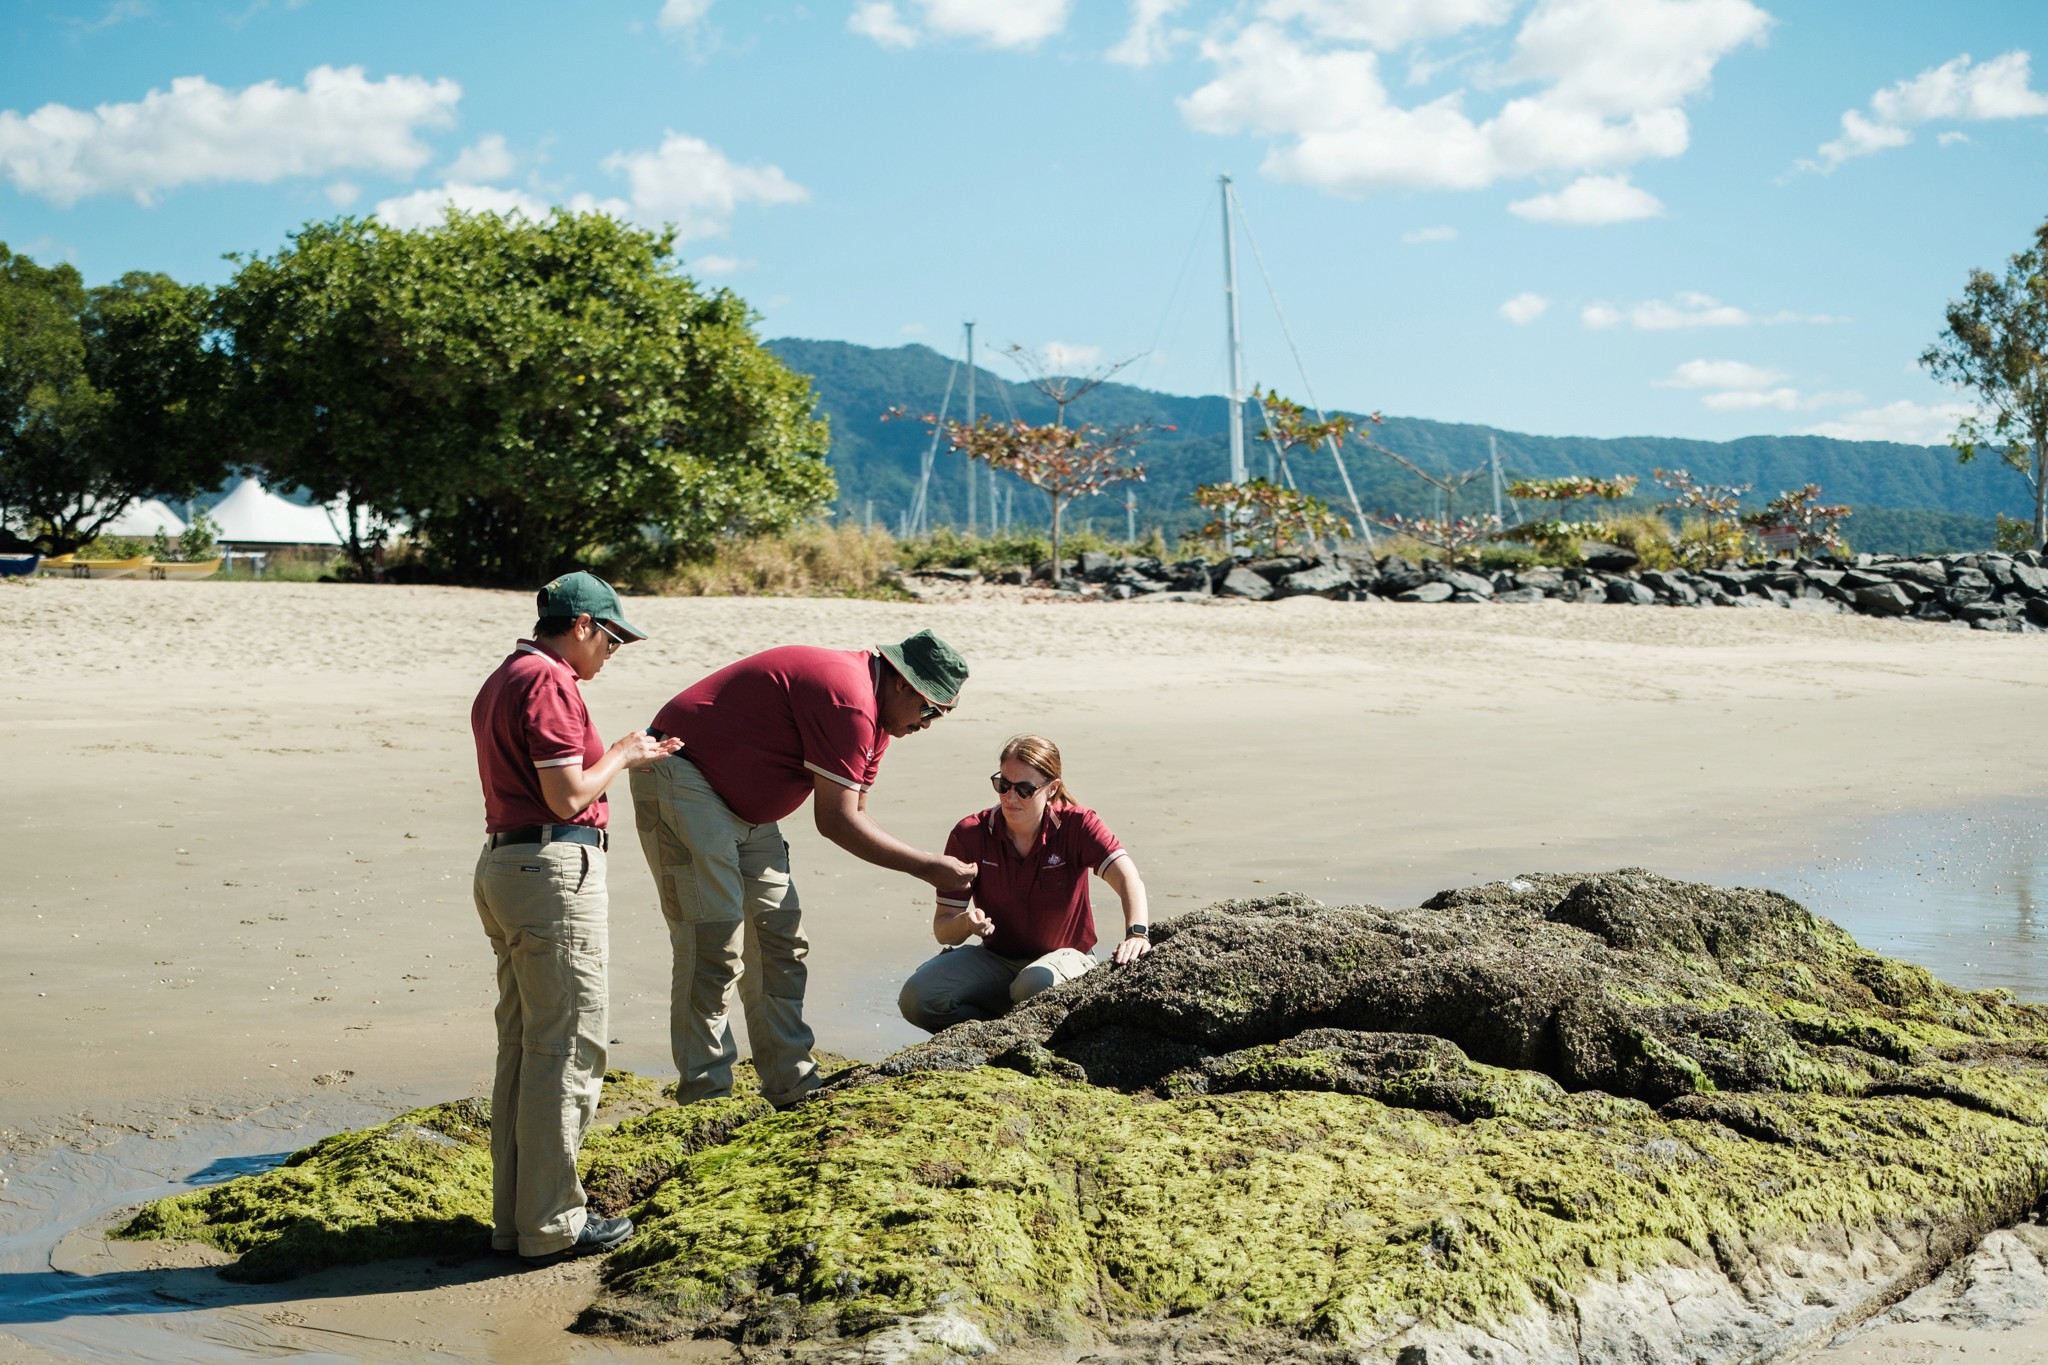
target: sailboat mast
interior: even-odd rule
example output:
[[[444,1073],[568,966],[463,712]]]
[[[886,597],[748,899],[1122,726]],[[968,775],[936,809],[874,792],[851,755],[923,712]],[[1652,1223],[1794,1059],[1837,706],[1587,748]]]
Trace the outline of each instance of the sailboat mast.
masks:
[[[976,413],[974,340],[974,322],[968,320],[965,324],[965,353],[967,366],[966,407],[966,425],[973,428]],[[974,461],[969,459],[965,461],[967,484],[966,514],[967,530],[970,535],[977,532],[977,479]]]
[[[1242,356],[1233,216],[1232,183],[1228,175],[1219,176],[1222,213],[1229,372],[1229,391],[1227,397],[1231,484],[1243,484],[1246,480],[1246,471],[1241,409],[1243,399]]]

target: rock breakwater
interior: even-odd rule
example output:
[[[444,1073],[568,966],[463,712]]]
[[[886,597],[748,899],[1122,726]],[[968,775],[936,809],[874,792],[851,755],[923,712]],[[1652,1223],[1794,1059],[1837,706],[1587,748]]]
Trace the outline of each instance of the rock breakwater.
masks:
[[[631,1209],[642,1235],[611,1258],[582,1329],[652,1339],[708,1334],[826,1354],[887,1341],[892,1358],[942,1358],[1035,1339],[1139,1350],[1164,1338],[1277,1358],[1396,1361],[1759,1360],[1842,1329],[1898,1300],[2048,1195],[2048,1008],[1944,985],[1921,969],[1877,956],[1781,895],[1694,885],[1627,870],[1596,875],[1539,875],[1443,893],[1417,908],[1327,907],[1297,895],[1223,902],[1159,927],[1156,950],[1131,968],[1097,970],[994,1021],[960,1025],[879,1063],[849,1068],[796,1110],[773,1115],[752,1096],[680,1109],[654,1101],[648,1082],[617,1079],[641,1109],[593,1138],[587,1164],[603,1210]],[[291,1235],[300,1264],[363,1210],[403,1221],[408,1189],[438,1189],[427,1223],[480,1215],[489,1202],[470,1137],[486,1119],[467,1101],[321,1144],[276,1171],[148,1207],[123,1233],[199,1237],[253,1259]]]
[[[1961,554],[1917,557],[1862,553],[1851,558],[1779,559],[1701,570],[1641,568],[1638,556],[1625,548],[1588,542],[1580,565],[1479,571],[1425,558],[1416,563],[1396,556],[1283,557],[1259,560],[1177,561],[1086,552],[1072,562],[1064,586],[1076,593],[1116,600],[1165,596],[1230,597],[1259,601],[1311,596],[1361,602],[1526,604],[1546,600],[1644,606],[1786,609],[1827,614],[1853,613],[2012,632],[2048,629],[2048,559],[2034,552]],[[928,569],[912,577],[959,583],[981,581],[978,571]],[[1028,575],[1019,567],[997,580],[1023,584]],[[1050,579],[1050,563],[1037,566],[1036,579]]]

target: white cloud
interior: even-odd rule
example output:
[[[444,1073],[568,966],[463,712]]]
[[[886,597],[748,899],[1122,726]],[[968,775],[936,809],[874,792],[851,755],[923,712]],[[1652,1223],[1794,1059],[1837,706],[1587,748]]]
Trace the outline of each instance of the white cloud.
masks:
[[[900,334],[911,336],[921,336],[927,332],[927,327],[921,323],[906,323],[899,328]]]
[[[1671,330],[1698,327],[1725,327],[1749,325],[1755,319],[1743,309],[1721,303],[1709,295],[1681,290],[1671,301],[1653,300],[1638,304],[1629,310],[1629,320],[1638,330]]]
[[[1678,365],[1670,378],[1657,382],[1656,387],[1695,389],[1763,390],[1779,384],[1787,377],[1782,372],[1742,362],[1729,360],[1715,361],[1696,359]]]
[[[1400,239],[1406,244],[1420,244],[1454,240],[1458,237],[1458,229],[1450,226],[1434,226],[1414,230],[1404,233]]]
[[[1602,330],[1617,326],[1623,319],[1622,313],[1610,305],[1603,303],[1598,303],[1581,307],[1581,322],[1587,329]]]
[[[1539,87],[1477,118],[1465,108],[1472,92],[1462,88],[1412,108],[1399,105],[1388,95],[1378,52],[1345,42],[1390,42],[1422,25],[1436,31],[1509,19],[1512,7],[1467,0],[1433,6],[1399,0],[1271,0],[1254,18],[1205,41],[1202,55],[1215,68],[1212,79],[1179,102],[1184,121],[1200,132],[1273,138],[1263,172],[1345,194],[1385,188],[1471,189],[1543,173],[1611,171],[1645,159],[1677,157],[1690,142],[1683,102],[1706,88],[1717,61],[1740,46],[1760,40],[1772,20],[1749,0],[1538,0],[1518,31],[1509,61],[1489,72],[1489,88],[1528,84]],[[1643,217],[1656,200],[1634,189],[1604,194],[1605,209]],[[1579,194],[1598,201],[1597,186]]]
[[[1184,36],[1168,29],[1167,20],[1186,5],[1187,0],[1132,0],[1132,15],[1130,25],[1122,39],[1105,54],[1109,61],[1137,67],[1144,67],[1169,58],[1175,38]]]
[[[1551,301],[1543,296],[1533,292],[1524,292],[1510,298],[1501,304],[1498,311],[1503,318],[1516,325],[1525,325],[1537,319],[1549,308]]]
[[[444,180],[477,183],[503,179],[516,170],[517,160],[509,150],[503,135],[490,134],[463,149],[452,163],[440,172]]]
[[[1798,410],[1803,404],[1799,391],[1791,386],[1766,390],[1735,390],[1705,394],[1701,400],[1703,406],[1716,411],[1747,411],[1765,409],[1788,411]]]
[[[735,210],[743,204],[789,204],[808,199],[808,192],[773,165],[746,166],[734,162],[701,138],[669,132],[656,150],[613,154],[601,163],[605,171],[626,176],[632,215],[641,222],[675,223],[680,239],[723,235]]]
[[[1039,355],[1045,367],[1054,373],[1074,373],[1094,367],[1100,363],[1102,356],[1101,346],[1050,341],[1039,348]]]
[[[722,254],[707,254],[693,257],[687,264],[697,274],[714,277],[731,276],[752,266],[757,263],[751,259]]]
[[[437,186],[386,199],[376,206],[377,217],[395,226],[410,228],[438,224],[450,206],[463,211],[517,214],[542,222],[556,206],[575,213],[603,213],[652,228],[674,223],[679,241],[723,235],[738,208],[747,204],[786,204],[807,200],[808,192],[773,165],[746,166],[734,162],[702,139],[670,132],[656,150],[612,153],[600,164],[607,172],[627,178],[626,198],[576,194],[552,204],[524,190],[452,179]],[[715,274],[717,261],[737,270],[753,263],[731,257],[707,256],[698,263]]]
[[[884,47],[902,49],[916,46],[920,36],[916,27],[905,21],[895,5],[887,0],[866,0],[858,4],[848,19],[848,30],[869,38]]]
[[[2031,89],[2030,54],[2017,49],[1975,66],[1967,53],[1874,93],[1867,112],[1851,109],[1841,116],[1842,136],[1819,147],[1816,160],[1801,160],[1799,169],[1829,173],[1847,160],[1911,143],[1913,127],[1935,121],[1988,121],[2048,115],[2048,94]],[[1938,140],[1945,145],[1962,134],[1945,132]]]
[[[715,0],[665,0],[657,18],[657,26],[664,31],[687,31],[694,28],[705,18]]]
[[[1266,0],[1260,11],[1265,18],[1276,21],[1298,20],[1317,37],[1391,50],[1413,42],[1446,36],[1476,26],[1493,27],[1505,22],[1514,6],[1514,0]]]
[[[1917,445],[1936,445],[1945,443],[1961,418],[1972,411],[1966,404],[1923,405],[1906,399],[1880,406],[1850,413],[1839,419],[1805,428],[1798,434],[1825,436],[1845,440],[1891,441]]]
[[[1806,411],[1864,401],[1861,394],[1853,391],[1836,391],[1807,394],[1785,382],[1788,376],[1777,370],[1740,361],[1699,359],[1678,364],[1670,377],[1653,383],[1654,387],[1693,390],[1712,390],[1701,395],[1701,404],[1710,410],[1726,412],[1770,410]]]
[[[429,161],[432,152],[419,137],[420,129],[447,126],[462,92],[457,82],[399,75],[371,82],[360,67],[320,67],[309,72],[302,87],[283,87],[269,80],[232,92],[198,76],[182,77],[132,103],[100,105],[88,111],[50,103],[25,116],[13,110],[0,111],[0,169],[19,191],[65,205],[98,193],[128,193],[146,205],[164,190],[197,183],[270,183],[288,176],[320,176],[347,169],[407,176]]]
[[[322,192],[329,202],[338,208],[345,209],[354,203],[360,196],[360,187],[348,180],[336,180],[324,186]]]
[[[1064,29],[1073,0],[905,0],[901,7],[892,0],[861,0],[848,19],[848,28],[887,47],[908,48],[928,37],[970,40],[992,48],[1029,49]]]
[[[1968,144],[1971,140],[1966,133],[1951,130],[1943,132],[1937,135],[1937,144],[1942,147],[1946,147],[1959,144]]]
[[[1508,211],[1528,221],[1555,225],[1596,226],[1663,216],[1664,206],[1654,195],[1630,183],[1628,175],[1584,176],[1559,191],[1510,203]]]
[[[522,190],[460,182],[452,182],[386,199],[376,205],[374,213],[383,222],[395,228],[410,229],[433,226],[442,222],[451,207],[466,213],[488,212],[505,216],[520,215],[538,223],[549,217],[550,205]]]

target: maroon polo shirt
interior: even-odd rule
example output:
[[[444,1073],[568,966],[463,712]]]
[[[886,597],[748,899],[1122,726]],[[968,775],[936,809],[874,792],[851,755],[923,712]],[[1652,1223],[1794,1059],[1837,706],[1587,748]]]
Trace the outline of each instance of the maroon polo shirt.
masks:
[[[683,755],[697,766],[713,790],[739,818],[755,825],[777,821],[794,812],[813,791],[815,775],[862,792],[871,787],[890,738],[879,721],[876,671],[880,657],[871,651],[785,646],[749,656],[700,680],[667,703],[654,718],[654,729],[684,740]]]
[[[489,833],[500,833],[526,826],[564,823],[548,806],[540,784],[539,769],[577,764],[590,769],[604,756],[604,745],[591,721],[573,669],[555,653],[532,641],[522,640],[485,682],[472,705],[471,719]],[[568,823],[604,828],[608,819],[606,797],[600,796]]]
[[[977,864],[980,872],[968,895],[994,922],[994,931],[982,946],[1003,957],[1032,958],[1063,948],[1091,951],[1096,942],[1089,892],[1089,873],[1099,873],[1126,851],[1093,810],[1075,805],[1048,805],[1035,842],[1027,853],[1019,854],[1010,840],[999,805],[962,819],[948,835],[946,855]],[[940,897],[940,903],[963,907],[971,902]]]

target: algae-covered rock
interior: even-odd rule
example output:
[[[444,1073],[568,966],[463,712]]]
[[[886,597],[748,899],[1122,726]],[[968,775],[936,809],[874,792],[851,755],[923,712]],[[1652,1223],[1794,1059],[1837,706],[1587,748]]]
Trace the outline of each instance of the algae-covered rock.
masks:
[[[201,1241],[240,1257],[221,1271],[226,1278],[252,1282],[284,1281],[321,1268],[411,1256],[472,1256],[488,1252],[491,1216],[490,1106],[487,1100],[469,1099],[410,1112],[376,1128],[331,1137],[293,1154],[277,1169],[151,1204],[112,1231],[117,1238]],[[735,1068],[734,1097],[678,1109],[673,1102],[674,1087],[619,1070],[607,1073],[599,1124],[585,1144],[580,1165],[592,1208],[602,1216],[624,1209],[667,1179],[685,1155],[726,1139],[739,1126],[769,1112],[750,1063]]]
[[[1040,1051],[1068,1063],[1093,1084],[1147,1091],[1234,1051],[1286,1043],[1314,1030],[1422,1034],[1452,1043],[1478,1063],[1542,1073],[1569,1090],[1599,1089],[1661,1105],[1682,1095],[1755,1090],[1859,1094],[1993,1041],[2043,1032],[2043,1012],[1992,993],[1967,993],[1859,948],[1844,932],[1775,892],[1711,888],[1630,870],[1594,876],[1535,875],[1441,894],[1419,909],[1327,908],[1299,895],[1220,903],[1160,927],[1156,950],[1128,969],[1092,972],[999,1019],[958,1026],[838,1084],[855,1086],[880,1077],[992,1064],[1046,1072]]]
[[[1297,895],[1224,902],[1158,928],[1152,954],[1038,995],[1004,1018],[959,1025],[876,1065],[851,1069],[793,1111],[771,1114],[754,1094],[678,1109],[621,1077],[634,1111],[587,1143],[586,1182],[601,1212],[630,1211],[641,1234],[606,1261],[603,1292],[578,1327],[646,1339],[709,1334],[801,1352],[853,1337],[903,1359],[1048,1339],[1148,1359],[1196,1343],[1225,1357],[1548,1361],[1759,1360],[1852,1322],[1914,1288],[1984,1235],[2040,1206],[2048,1186],[2048,1008],[1945,986],[1923,970],[1876,956],[1781,895],[1690,885],[1631,870],[1594,876],[1536,876],[1444,893],[1418,909],[1329,908]],[[408,1217],[407,1198],[370,1195],[442,1176],[487,1207],[488,1170],[475,1109],[458,1107],[471,1134],[426,1166],[402,1136],[431,1110],[314,1148],[313,1189],[291,1185],[293,1167],[152,1207],[130,1226],[151,1235],[192,1235],[286,1265],[336,1241],[341,1207]],[[296,1216],[258,1217],[273,1192],[296,1192]]]
[[[199,1240],[240,1257],[221,1271],[226,1278],[259,1283],[288,1279],[331,1265],[369,1262],[401,1256],[467,1254],[488,1247],[491,1207],[488,1104],[476,1099],[411,1111],[377,1128],[334,1136],[292,1155],[281,1168],[150,1204],[114,1231],[119,1238]]]

